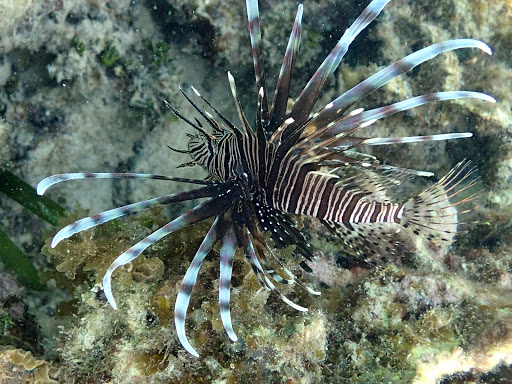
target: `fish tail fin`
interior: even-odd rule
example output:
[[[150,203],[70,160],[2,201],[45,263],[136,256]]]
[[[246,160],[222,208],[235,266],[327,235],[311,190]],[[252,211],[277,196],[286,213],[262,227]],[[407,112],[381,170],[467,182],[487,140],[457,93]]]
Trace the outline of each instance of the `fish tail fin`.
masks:
[[[415,234],[433,243],[452,242],[457,234],[463,232],[459,230],[460,225],[459,216],[472,211],[473,207],[465,208],[466,203],[476,200],[478,192],[468,193],[469,189],[478,183],[478,177],[475,177],[476,168],[471,166],[470,161],[464,160],[459,163],[435,184],[416,196],[405,202],[403,208],[403,212],[400,223]]]

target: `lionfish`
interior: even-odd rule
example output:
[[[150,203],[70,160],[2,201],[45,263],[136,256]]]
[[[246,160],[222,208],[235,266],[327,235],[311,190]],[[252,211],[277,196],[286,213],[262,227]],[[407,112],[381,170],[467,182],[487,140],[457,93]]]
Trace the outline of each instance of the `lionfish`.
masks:
[[[50,186],[63,181],[94,178],[152,179],[197,184],[196,189],[163,196],[127,205],[84,218],[64,227],[53,237],[52,247],[75,234],[117,218],[152,207],[202,198],[206,200],[149,235],[124,252],[110,265],[103,278],[103,290],[110,305],[117,310],[111,287],[111,275],[119,267],[131,262],[154,243],[173,232],[210,218],[214,220],[183,278],[175,304],[175,325],[179,341],[191,355],[200,356],[186,338],[185,320],[191,294],[203,260],[216,244],[220,244],[220,274],[218,299],[223,326],[232,342],[238,339],[233,329],[230,314],[230,286],[235,250],[240,247],[263,288],[274,292],[285,302],[300,312],[308,310],[286,297],[275,284],[297,284],[313,294],[320,294],[296,279],[275,254],[267,242],[267,232],[278,249],[293,245],[296,252],[311,261],[314,257],[310,246],[298,228],[294,215],[315,217],[367,261],[380,261],[400,251],[394,237],[397,232],[405,231],[435,243],[451,240],[457,231],[456,205],[472,199],[456,197],[460,191],[474,184],[473,169],[463,160],[435,184],[420,194],[403,202],[391,202],[381,194],[403,177],[434,175],[430,173],[383,165],[373,157],[354,150],[364,147],[472,137],[470,132],[405,137],[365,138],[357,135],[358,130],[388,116],[435,101],[469,98],[495,102],[493,98],[485,94],[467,91],[450,91],[427,94],[371,110],[350,109],[355,103],[395,78],[442,53],[462,48],[477,48],[491,55],[491,49],[485,43],[471,39],[457,39],[431,45],[415,52],[378,72],[350,89],[315,113],[314,107],[328,79],[337,68],[353,40],[375,19],[390,0],[373,0],[342,36],[302,90],[288,112],[287,107],[292,76],[301,38],[303,6],[299,5],[278,78],[273,100],[270,106],[265,80],[258,0],[246,0],[246,5],[258,97],[255,125],[251,125],[244,115],[232,74],[226,73],[241,126],[237,126],[227,119],[192,86],[193,91],[211,111],[203,110],[180,88],[182,93],[209,127],[205,127],[199,119],[189,120],[165,101],[172,112],[198,132],[190,135],[188,150],[176,150],[191,155],[191,165],[200,165],[210,174],[203,180],[134,173],[67,173],[50,176],[39,183],[37,193],[41,196]],[[308,271],[308,264],[301,262],[302,267]]]

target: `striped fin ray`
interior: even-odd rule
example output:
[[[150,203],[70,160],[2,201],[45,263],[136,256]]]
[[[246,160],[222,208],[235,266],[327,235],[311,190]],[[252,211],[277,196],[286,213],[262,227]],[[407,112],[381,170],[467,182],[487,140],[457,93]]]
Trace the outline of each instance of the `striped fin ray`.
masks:
[[[398,137],[376,138],[371,139],[369,138],[355,138],[351,141],[358,141],[359,146],[376,146],[383,145],[406,144],[419,142],[434,141],[442,141],[458,139],[465,138],[469,138],[474,135],[470,132],[463,132],[461,133],[452,133],[433,135],[416,136]],[[336,149],[343,150],[348,145],[345,143],[341,146],[336,147]],[[358,144],[353,144],[349,147],[353,147]]]
[[[295,303],[286,297],[272,282],[267,276],[255,252],[253,244],[249,230],[245,227],[245,232],[239,231],[237,235],[238,243],[243,247],[246,257],[251,261],[251,265],[255,268],[257,272],[255,272],[256,276],[260,275],[260,279],[263,279],[265,285],[270,291],[274,291],[281,299],[284,302],[296,310],[306,312],[308,308],[305,308]]]
[[[361,171],[370,171],[375,173],[380,176],[390,180],[390,182],[385,185],[391,186],[398,185],[403,181],[415,176],[424,177],[430,177],[434,176],[434,173],[426,171],[420,171],[407,168],[403,168],[382,164],[377,162],[359,161],[347,162],[343,160],[331,159],[321,164],[330,167],[335,167],[329,172],[336,173],[341,168],[352,167]]]
[[[244,255],[249,263],[253,272],[257,279],[259,283],[265,290],[270,291],[271,289],[267,284],[265,278],[264,273],[262,268],[258,268],[257,258],[253,259],[250,255],[248,251],[249,245],[249,241],[250,241],[245,232],[245,225],[242,229],[239,225],[234,225],[233,227],[238,245],[242,247],[244,251]]]
[[[115,309],[118,309],[112,293],[111,280],[113,272],[119,267],[131,262],[150,246],[164,237],[175,231],[208,218],[219,214],[225,207],[231,196],[228,194],[221,198],[212,198],[173,220],[134,245],[118,257],[110,266],[107,270],[103,278],[103,289],[107,299],[111,306]]]
[[[215,139],[214,138],[214,137],[203,129],[200,122],[197,121],[197,124],[195,124],[191,121],[188,119],[175,108],[168,102],[164,100],[165,105],[174,113],[174,115],[185,122],[190,126],[200,132],[203,136],[209,140]],[[187,99],[189,99],[188,98],[182,90],[182,92]]]
[[[490,96],[482,93],[469,91],[443,91],[414,97],[406,100],[382,107],[362,112],[362,113],[343,119],[338,122],[334,122],[319,131],[318,134],[324,133],[328,138],[319,143],[313,145],[309,150],[314,150],[318,148],[336,146],[336,141],[352,133],[357,130],[368,126],[374,123],[378,120],[395,114],[404,111],[426,104],[437,101],[442,101],[468,98],[472,98],[494,103],[496,100]],[[365,144],[371,144],[372,140],[378,141],[380,138],[375,139],[371,139]]]
[[[204,97],[202,95],[196,88],[192,87],[192,89],[196,95],[212,109],[219,118],[223,121],[226,126],[225,127],[221,127],[221,129],[224,129],[230,133],[239,134],[240,134],[240,128],[237,127],[233,124],[223,115]]]
[[[220,214],[215,220],[209,231],[203,240],[192,261],[189,266],[180,286],[175,304],[175,314],[174,319],[178,338],[185,349],[191,354],[196,357],[199,357],[199,355],[189,342],[186,336],[185,329],[185,322],[186,314],[190,300],[191,293],[196,282],[199,270],[204,259],[218,241],[219,239],[219,231],[218,224],[220,220]]]
[[[257,207],[256,212],[261,228],[265,231],[270,232],[272,238],[278,247],[282,248],[293,245],[296,245],[296,251],[302,254],[306,259],[311,260],[314,258],[309,245],[301,232],[297,229],[296,224],[288,215],[270,207],[267,206],[263,207]]]
[[[216,182],[178,177],[171,177],[151,174],[129,173],[96,173],[86,172],[84,173],[68,173],[52,175],[39,182],[36,190],[38,195],[43,195],[47,189],[56,184],[64,181],[86,179],[148,179],[170,181],[203,185],[212,185],[216,184]]]
[[[283,123],[285,119],[292,75],[300,45],[302,27],[303,5],[299,4],[294,24],[290,36],[279,75],[271,111],[269,129],[272,132]]]
[[[272,282],[268,277],[257,256],[256,255],[250,233],[246,228],[246,233],[248,244],[246,249],[248,256],[252,262],[256,267],[258,271],[263,277],[267,286],[271,291],[275,291],[281,299],[284,302],[296,310],[306,312],[307,308],[301,306],[295,303],[286,297]]]
[[[278,283],[287,285],[291,285],[297,282],[296,277],[286,268],[272,251],[272,250],[267,244],[267,242],[254,221],[248,224],[249,231],[255,240],[255,244],[256,250],[266,273],[270,275],[272,279]],[[280,267],[285,273],[288,277],[288,279],[281,276],[277,272],[268,259],[266,254],[270,254]]]
[[[230,87],[237,111],[238,115],[243,127],[245,132],[249,132],[252,129],[243,111],[241,104],[236,87],[235,79],[234,78],[230,72],[228,70],[227,74]]]
[[[470,162],[465,160],[459,163],[446,175],[435,184],[423,192],[404,203],[403,217],[401,221],[402,226],[410,230],[415,234],[433,242],[442,241],[451,241],[455,235],[459,233],[458,228],[458,212],[455,207],[475,200],[478,192],[469,195],[465,197],[460,194],[473,187],[477,184],[478,180],[475,176],[475,168],[470,167]],[[471,211],[467,210],[459,213],[461,214]]]
[[[222,243],[220,251],[220,267],[219,290],[219,304],[221,319],[225,330],[228,336],[232,341],[236,341],[238,338],[235,333],[232,326],[230,310],[230,290],[232,271],[233,260],[237,244],[236,243],[236,238],[232,226],[230,225],[222,237]]]
[[[285,267],[281,261],[267,244],[266,242],[260,242],[255,234],[252,231],[251,233],[257,241],[256,248],[261,259],[261,262],[267,273],[271,276],[273,280],[280,284],[289,285],[296,284],[308,292],[314,295],[320,295],[321,293],[317,291],[305,284],[300,281],[289,269]],[[282,270],[288,277],[287,279],[278,274],[272,266],[266,256],[265,251],[272,256],[272,257]]]
[[[481,41],[470,39],[456,39],[434,44],[415,52],[392,64],[358,84],[330,103],[313,118],[307,125],[308,129],[312,126],[317,127],[321,127],[326,125],[330,122],[338,119],[355,103],[386,84],[395,78],[411,70],[417,66],[435,57],[439,54],[463,48],[476,48],[481,50],[490,55],[492,54],[490,47]]]
[[[284,140],[291,135],[295,136],[300,134],[304,128],[303,124],[308,118],[319,96],[322,91],[329,76],[336,70],[347,51],[350,45],[360,32],[366,28],[380,13],[385,6],[390,0],[373,0],[349,28],[345,32],[336,45],[318,69],[304,88],[295,102],[290,115],[295,121],[283,135]],[[299,132],[295,132],[296,128]]]
[[[202,188],[163,196],[139,202],[116,208],[88,217],[79,220],[63,228],[56,234],[52,240],[51,247],[54,248],[63,240],[68,238],[78,233],[112,220],[152,207],[200,198],[211,197],[225,191],[225,187],[212,188],[208,186]]]
[[[275,269],[267,258],[265,253],[264,248],[257,240],[254,245],[259,260],[262,266],[265,273],[269,275],[274,282],[285,285],[293,285],[295,282],[295,276],[289,276],[289,279],[282,277]],[[253,236],[255,238],[253,233],[251,233]]]
[[[224,132],[220,127],[218,123],[214,120],[212,116],[205,111],[201,110],[191,99],[184,91],[180,86],[179,89],[184,96],[187,100],[202,117],[207,121],[210,126],[210,127],[214,129],[214,131],[222,133]],[[192,89],[195,90],[194,86]],[[199,121],[198,124],[200,124]]]
[[[258,0],[246,0],[246,5],[252,51],[256,80],[257,90],[263,89],[261,108],[257,110],[258,116],[258,121],[260,121],[262,126],[268,125],[268,101],[265,83],[265,73],[263,59],[262,42],[260,24],[260,18]]]
[[[408,250],[401,243],[396,232],[396,224],[388,223],[371,224],[363,223],[351,223],[349,228],[341,223],[322,221],[333,233],[340,237],[344,244],[363,260],[366,264],[380,264],[391,260],[399,262],[408,255]]]

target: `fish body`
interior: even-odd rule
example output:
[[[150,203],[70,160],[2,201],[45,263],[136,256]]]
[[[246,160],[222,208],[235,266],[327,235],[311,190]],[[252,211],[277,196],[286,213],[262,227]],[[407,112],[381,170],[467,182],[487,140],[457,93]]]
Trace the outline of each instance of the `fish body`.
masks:
[[[192,121],[166,102],[167,106],[194,130],[186,150],[173,150],[191,155],[191,161],[184,165],[199,165],[208,171],[209,177],[205,180],[137,173],[70,173],[50,176],[39,183],[36,191],[41,195],[51,186],[62,181],[96,178],[122,178],[163,180],[197,185],[195,189],[155,198],[113,209],[80,220],[61,229],[52,240],[52,248],[75,234],[117,218],[156,206],[198,199],[206,200],[139,241],[113,261],[103,278],[103,288],[110,306],[117,309],[111,286],[112,273],[119,267],[132,261],[153,244],[171,233],[203,220],[213,218],[213,224],[205,236],[182,281],[175,305],[175,324],[178,337],[184,348],[195,357],[199,355],[186,337],[185,320],[191,294],[202,262],[216,244],[220,244],[219,304],[222,323],[231,340],[238,340],[232,325],[229,306],[233,259],[237,248],[241,249],[262,287],[275,293],[287,304],[300,311],[308,310],[288,298],[277,288],[281,284],[296,284],[313,295],[320,293],[296,279],[275,255],[267,241],[268,233],[277,247],[295,246],[295,252],[310,260],[314,259],[313,251],[297,226],[295,216],[313,216],[339,236],[354,253],[369,262],[379,262],[401,255],[403,245],[396,234],[405,232],[434,243],[451,241],[457,232],[459,206],[475,198],[459,194],[475,184],[474,170],[468,161],[461,161],[446,176],[417,196],[401,201],[390,201],[387,192],[407,178],[433,176],[428,172],[404,169],[382,164],[373,157],[356,151],[364,147],[428,141],[460,139],[473,136],[470,132],[404,137],[372,138],[359,135],[360,131],[391,115],[432,102],[468,98],[491,102],[496,101],[486,94],[469,91],[446,91],[423,95],[371,110],[353,109],[355,103],[402,74],[442,53],[463,48],[475,48],[490,54],[491,50],[484,42],[471,39],[448,40],[419,50],[374,74],[315,112],[316,103],[328,79],[339,65],[353,40],[375,19],[390,0],[373,0],[345,33],[295,99],[291,110],[287,111],[291,81],[300,45],[303,6],[299,5],[271,103],[269,99],[265,77],[258,0],[246,0],[246,5],[258,97],[256,121],[250,124],[244,113],[233,76],[228,71],[228,80],[240,122],[239,127],[227,119],[193,87],[197,103],[182,89],[183,94],[201,117]],[[305,270],[310,271],[306,263],[301,263]]]

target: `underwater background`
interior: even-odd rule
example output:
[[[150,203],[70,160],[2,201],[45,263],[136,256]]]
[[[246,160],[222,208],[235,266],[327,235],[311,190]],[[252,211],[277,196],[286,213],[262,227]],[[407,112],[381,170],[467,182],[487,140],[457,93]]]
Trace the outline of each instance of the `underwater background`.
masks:
[[[80,233],[52,250],[48,243],[59,228],[87,215],[128,203],[181,191],[184,185],[154,181],[84,180],[57,185],[40,200],[31,188],[48,175],[66,172],[139,172],[198,178],[207,177],[199,167],[175,169],[191,159],[166,147],[186,148],[190,129],[164,106],[164,98],[189,117],[194,112],[178,90],[193,85],[227,117],[238,122],[225,71],[233,72],[249,121],[253,121],[257,98],[244,0],[3,0],[0,6],[0,383],[512,383],[512,65],[512,0],[394,0],[354,42],[317,104],[323,105],[378,70],[427,45],[454,38],[476,38],[492,46],[492,57],[472,49],[445,53],[393,81],[357,105],[368,109],[439,90],[475,90],[496,97],[496,104],[467,100],[431,104],[381,120],[371,130],[374,137],[422,135],[449,132],[474,132],[473,139],[380,147],[372,153],[388,164],[443,174],[465,157],[477,165],[482,187],[475,211],[463,217],[465,231],[451,248],[431,250],[418,241],[415,257],[405,265],[387,264],[372,268],[350,264],[338,240],[311,220],[302,222],[317,253],[313,276],[304,273],[303,278],[322,292],[320,297],[295,292],[301,304],[310,308],[306,315],[295,311],[261,288],[249,266],[239,254],[234,264],[231,307],[234,327],[242,340],[232,344],[224,332],[218,312],[218,250],[207,256],[189,308],[188,335],[201,354],[199,360],[186,353],[177,342],[173,321],[174,302],[179,284],[208,227],[202,223],[167,237],[114,275],[119,308],[116,312],[108,306],[98,285],[107,267],[118,255],[188,206],[154,209]],[[303,34],[291,94],[295,97],[352,21],[365,9],[370,0],[305,0]],[[296,11],[296,1],[260,1],[265,62],[270,84],[275,83]],[[295,273],[302,274],[288,248],[280,252]],[[410,190],[424,189],[423,180]]]

